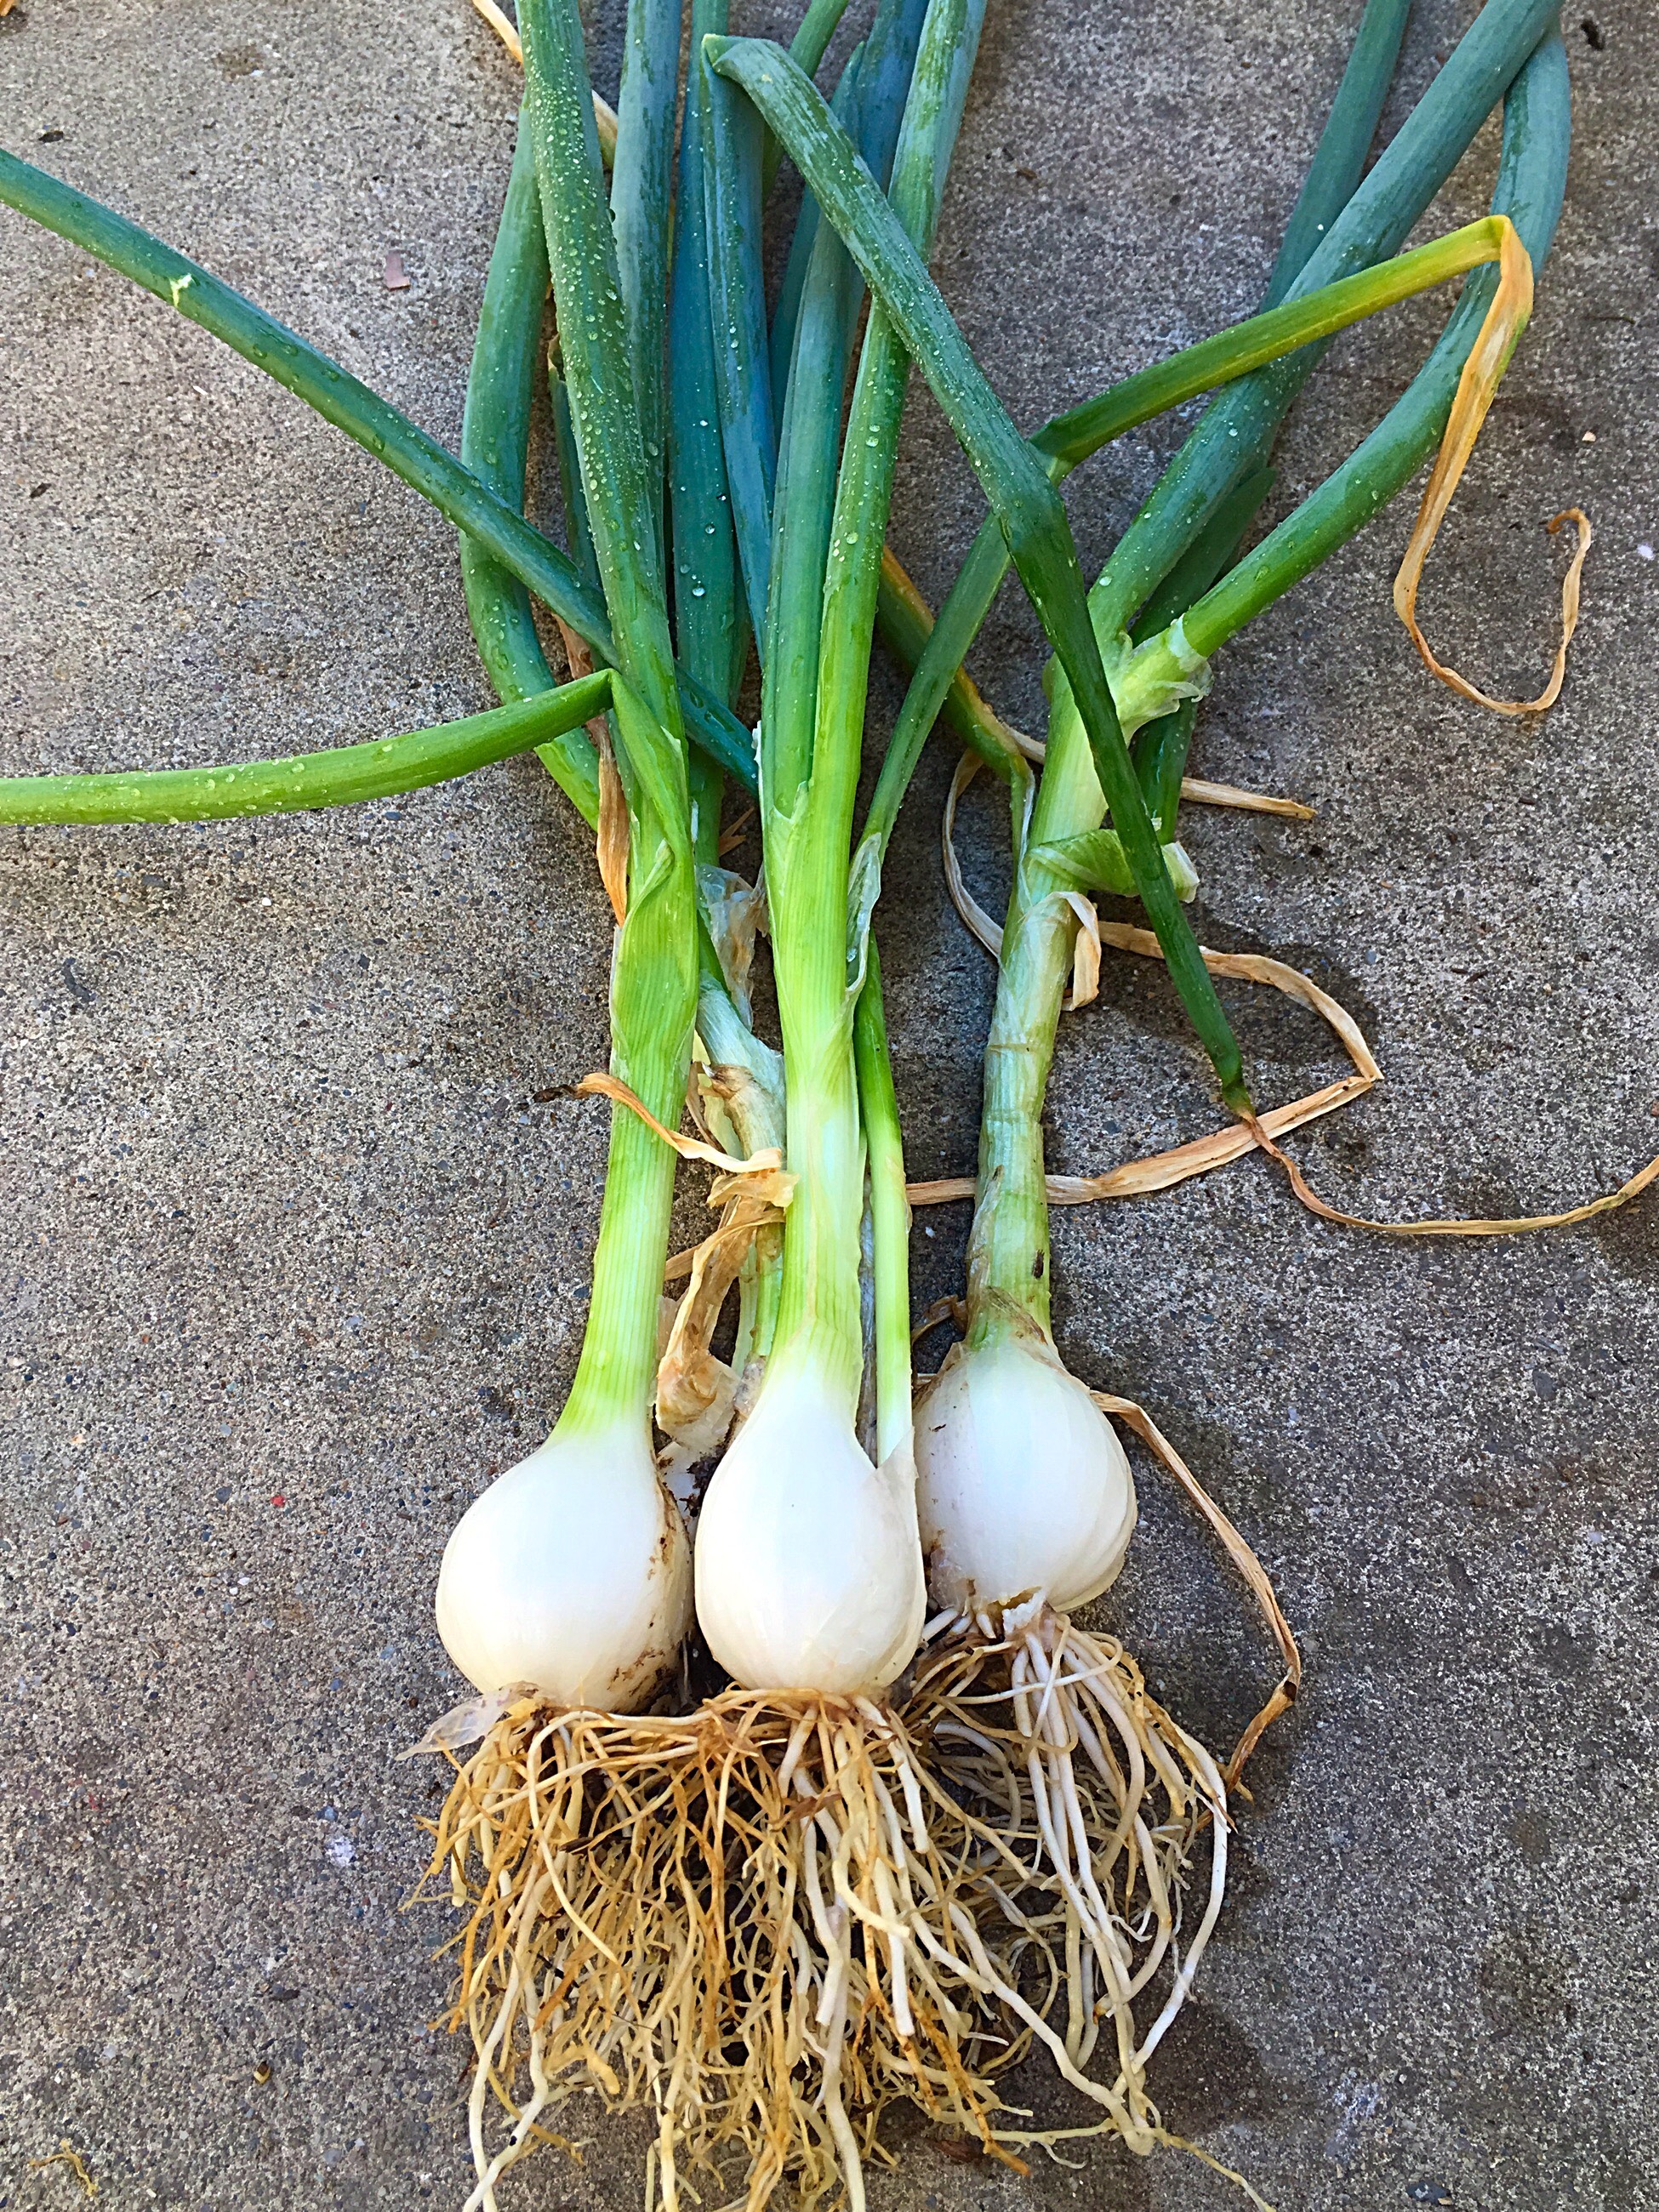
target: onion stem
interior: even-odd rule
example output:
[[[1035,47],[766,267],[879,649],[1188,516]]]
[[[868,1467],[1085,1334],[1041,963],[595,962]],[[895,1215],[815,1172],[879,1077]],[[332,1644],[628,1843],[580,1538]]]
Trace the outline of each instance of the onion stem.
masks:
[[[1320,246],[1292,275],[1291,235],[1276,264],[1269,299],[1282,286],[1291,300],[1312,306],[1315,293],[1397,247],[1441,185],[1554,17],[1541,0],[1491,0],[1352,199],[1339,203],[1343,179],[1358,174],[1385,89],[1395,44],[1381,0],[1374,0],[1291,223],[1293,234],[1321,230]],[[1113,638],[1201,530],[1238,477],[1259,465],[1290,402],[1318,356],[1309,344],[1224,392],[1182,446],[1091,596],[1091,610],[1101,635]],[[892,808],[1007,571],[1010,552],[994,517],[983,527],[940,611],[895,729]],[[1202,381],[1181,388],[1168,374],[1199,349],[1191,349],[1047,423],[1032,439],[1058,478],[1133,424],[1210,386]],[[1339,121],[1355,133],[1346,144],[1335,134]],[[896,643],[898,628],[884,622],[884,635]]]
[[[831,100],[832,111],[842,120],[873,175],[885,188],[891,171],[899,130],[912,78],[925,10],[921,0],[884,0],[877,9],[867,36],[849,60]],[[819,226],[819,210],[810,190],[804,194],[771,326],[770,353],[775,402],[781,420],[800,298]],[[810,76],[813,72],[799,51],[799,38],[791,44],[790,53]],[[769,135],[769,149],[778,149],[778,142]]]
[[[613,672],[605,670],[536,696],[428,729],[272,760],[195,769],[0,778],[0,821],[21,823],[206,821],[295,811],[374,800],[422,789],[525,751],[548,746],[610,705]]]
[[[586,507],[622,681],[615,685],[619,758],[630,817],[626,915],[617,932],[611,984],[612,1071],[659,1121],[673,1124],[682,1108],[698,995],[697,912],[684,746],[652,487],[660,474],[647,448],[575,0],[524,0],[519,13],[526,74],[526,117],[534,154]],[[591,1305],[577,1373],[559,1427],[610,1421],[631,1410],[642,1420],[656,1373],[659,1291],[673,1198],[675,1155],[629,1112],[615,1108]]]
[[[463,416],[461,459],[486,487],[515,508],[523,504],[533,395],[540,374],[540,336],[549,278],[533,149],[522,123],[485,286]],[[470,623],[485,672],[503,703],[534,696],[554,685],[524,584],[465,531],[459,536],[460,566]],[[599,820],[598,762],[592,739],[583,727],[539,752],[544,764],[591,829]]]
[[[1099,398],[1044,427],[1031,441],[1059,483],[1078,463],[1127,431],[1202,393],[1246,378],[1370,315],[1496,258],[1497,240],[1492,217],[1486,217],[1411,252],[1263,313],[1124,380]],[[949,702],[951,726],[996,770],[1006,760],[1006,734],[966,679],[960,665],[1006,574],[1011,556],[994,519],[982,529],[938,616],[931,618],[921,597],[890,576],[882,599],[883,633],[914,675],[888,750],[866,829],[886,841],[930,727]],[[1194,544],[1237,489],[1237,477],[1188,542]]]
[[[670,507],[672,526],[672,575],[676,641],[683,665],[729,704],[740,685],[748,640],[720,421],[709,271],[710,245],[702,180],[708,113],[696,70],[688,79],[682,131],[669,328],[674,373],[669,381]],[[691,30],[694,53],[705,26],[717,29],[725,21],[725,0],[692,0]]]
[[[848,858],[860,762],[869,653],[908,365],[900,339],[880,307],[872,308],[842,446],[840,393],[859,296],[855,273],[834,228],[823,224],[815,242],[788,390],[772,580],[762,738],[763,827],[786,1068],[789,1164],[801,1176],[786,1221],[781,1297],[775,1360],[794,1356],[798,1337],[854,1409],[863,1360],[857,1297],[858,1234],[864,1176],[850,1017],[865,967],[865,938],[876,879],[862,883],[863,903],[848,913]],[[929,245],[982,21],[982,0],[936,0],[927,11],[893,165],[893,210],[908,240]],[[842,457],[831,507],[829,492],[839,447]]]
[[[1171,884],[1134,775],[1088,613],[1081,574],[1063,506],[1036,457],[1018,434],[981,372],[908,237],[815,88],[778,48],[763,40],[708,40],[704,49],[717,70],[739,82],[780,135],[926,377],[994,507],[1029,596],[1079,699],[1096,766],[1140,895],[1190,1017],[1215,1066],[1224,1096],[1236,1111],[1251,1111],[1238,1049]]]
[[[672,194],[682,13],[680,0],[629,0],[610,194],[617,264],[645,462],[647,500],[653,520],[658,566],[664,565],[664,491],[667,432],[665,383],[665,338],[669,284]]]
[[[1063,693],[1056,701],[1027,851],[1018,855],[987,1060],[976,1208],[969,1256],[969,1343],[997,1336],[1021,1315],[1048,1332],[1049,1279],[1041,1110],[1070,959],[1073,921],[1054,896],[1066,880],[1048,854],[1099,824],[1103,803],[1074,711]],[[1460,370],[1484,315],[1492,279],[1475,277],[1429,362],[1382,426],[1336,474],[1182,619],[1193,648],[1206,654],[1259,608],[1363,524],[1419,465],[1443,428]],[[1553,35],[1538,47],[1505,100],[1504,148],[1494,198],[1495,216],[1514,218],[1540,262],[1549,247],[1565,184],[1569,90],[1559,40]],[[1231,528],[1224,501],[1212,509],[1211,521]]]
[[[866,973],[854,1019],[854,1049],[860,1112],[867,1147],[875,1327],[876,1457],[883,1462],[908,1443],[912,1425],[912,1376],[908,1254],[910,1219],[900,1124],[890,1061],[876,941],[873,933],[867,939]]]

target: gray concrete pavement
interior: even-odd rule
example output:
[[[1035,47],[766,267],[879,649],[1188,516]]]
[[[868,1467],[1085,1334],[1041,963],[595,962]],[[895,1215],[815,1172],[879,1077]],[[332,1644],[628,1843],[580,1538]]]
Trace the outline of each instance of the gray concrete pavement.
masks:
[[[116,2211],[456,2205],[465,2192],[460,2050],[439,2033],[441,1917],[403,1910],[431,1778],[393,1755],[458,1689],[429,1623],[444,1533],[485,1477],[538,1437],[573,1367],[602,1164],[603,1113],[547,1094],[602,1061],[607,920],[581,836],[532,763],[389,806],[241,827],[1,833],[0,1628],[0,2206],[81,2202],[69,2168],[28,2169],[67,2136]],[[1158,2061],[1165,2115],[1289,2212],[1448,2203],[1477,2212],[1656,2208],[1656,1644],[1659,1210],[1504,1246],[1370,1243],[1312,1224],[1261,1167],[1127,1208],[1059,1218],[1062,1348],[1090,1381],[1142,1396],[1264,1553],[1306,1644],[1309,1696],[1263,1753],[1237,1838],[1242,1874],[1195,2003]],[[1194,815],[1206,940],[1278,951],[1337,992],[1366,1024],[1389,1085],[1299,1151],[1340,1203],[1382,1214],[1549,1208],[1611,1187],[1659,1143],[1654,629],[1658,599],[1652,148],[1659,125],[1659,22],[1642,0],[1593,0],[1595,40],[1569,15],[1577,128],[1567,213],[1531,327],[1425,589],[1435,639],[1493,684],[1527,687],[1546,660],[1559,560],[1539,524],[1574,501],[1595,518],[1584,623],[1562,706],[1545,721],[1500,721],[1429,686],[1388,605],[1407,517],[1396,511],[1228,653],[1198,739],[1200,771],[1315,799],[1313,826]],[[485,704],[445,527],[351,447],[156,303],[9,216],[0,217],[0,768],[204,762],[387,732]],[[288,318],[452,442],[515,108],[515,76],[461,0],[296,11],[262,0],[22,1],[0,24],[0,138],[154,227]],[[1358,7],[1153,0],[1128,8],[994,8],[937,262],[943,284],[1017,416],[1030,422],[1254,304]],[[990,969],[951,917],[936,861],[944,754],[927,763],[897,853],[883,949],[915,1173],[969,1163]],[[1208,1127],[1214,1110],[1162,980],[1121,960],[1061,1044],[1052,1110],[1055,1165],[1085,1170]],[[1183,1510],[1144,1471],[1144,1536],[1115,1610],[1182,1717],[1224,1740],[1270,1678],[1268,1654]],[[1091,2148],[1023,2181],[904,2130],[904,2163],[872,2184],[879,2212],[1184,2212],[1242,2201],[1191,2160]],[[1444,308],[1428,301],[1341,344],[1293,417],[1275,501],[1294,498],[1405,383]],[[926,587],[945,585],[981,510],[937,417],[914,406],[894,536]],[[549,2158],[511,2187],[525,2212],[637,2204],[647,2128],[592,2116],[580,2167]],[[1285,1097],[1335,1067],[1312,1021],[1238,990],[1231,999],[1264,1094]],[[1085,559],[1125,520],[1175,433],[1131,438],[1074,483]],[[976,665],[1006,712],[1036,722],[1040,655],[1026,611],[1005,599]],[[1401,82],[1419,89],[1469,12],[1464,0],[1422,0]],[[958,1279],[960,1209],[919,1236],[918,1297]],[[1438,212],[1472,216],[1491,181],[1490,133]],[[1002,864],[992,813],[969,823],[970,868],[988,895]]]

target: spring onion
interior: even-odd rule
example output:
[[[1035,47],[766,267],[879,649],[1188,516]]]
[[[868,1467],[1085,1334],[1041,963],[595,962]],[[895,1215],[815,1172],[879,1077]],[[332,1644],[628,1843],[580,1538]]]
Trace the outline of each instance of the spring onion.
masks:
[[[1415,635],[1414,580],[1549,247],[1565,175],[1565,66],[1547,0],[1492,0],[1373,168],[1362,177],[1408,0],[1371,0],[1260,313],[1020,438],[926,272],[983,20],[983,0],[883,0],[827,102],[812,83],[844,0],[812,0],[790,50],[727,35],[726,0],[692,0],[683,101],[679,0],[630,0],[613,137],[588,80],[577,0],[522,0],[523,120],[485,289],[458,459],[313,348],[133,224],[2,155],[0,196],[101,257],[257,362],[422,492],[455,525],[473,637],[501,706],[439,728],[259,763],[0,781],[0,821],[207,821],[408,792],[533,749],[590,828],[614,909],[611,1067],[578,1087],[613,1108],[591,1303],[572,1389],[547,1441],[481,1493],[448,1538],[435,1592],[438,1633],[477,1696],[434,1725],[428,1745],[467,1753],[435,1825],[432,1880],[467,1916],[452,2023],[471,2036],[472,2212],[579,2094],[656,2113],[651,2191],[664,2202],[865,2199],[864,2165],[884,2106],[902,2098],[999,2157],[1049,2134],[1009,2125],[1003,2069],[1034,2045],[1132,2150],[1168,2142],[1147,2075],[1218,1924],[1227,1876],[1228,1770],[1156,1700],[1123,1645],[1073,1617],[1113,1586],[1137,1528],[1134,1474],[1108,1413],[1055,1346],[1042,1113],[1068,975],[1081,1004],[1098,969],[1097,890],[1138,895],[1228,1100],[1261,1142],[1233,1036],[1181,907],[1195,884],[1176,833],[1193,723],[1219,648],[1375,514],[1447,435],[1398,597]],[[914,1395],[905,1167],[878,951],[887,846],[925,738],[939,714],[1007,787],[1015,859],[1006,923],[975,923],[998,956],[963,1340]],[[1245,550],[1285,409],[1334,332],[1455,274],[1470,278],[1440,343],[1387,420],[1260,544]],[[884,545],[912,361],[969,452],[994,512],[936,622]],[[1186,399],[1219,392],[1088,592],[1055,485],[1105,441]],[[1011,562],[1054,650],[1046,748],[1001,722],[961,665]],[[1500,96],[1504,137],[1492,217],[1407,253],[1396,249]],[[870,655],[878,623],[915,676],[860,826]],[[527,513],[526,465],[544,355],[564,508],[562,552]],[[773,174],[787,155],[807,187],[780,297],[768,313],[762,224]],[[677,1157],[712,1164],[716,1225],[687,1254],[667,1253]],[[723,866],[727,780],[757,797],[765,889]],[[757,1035],[749,969],[769,931],[782,1054]],[[562,629],[573,680],[555,682],[532,599]],[[734,713],[756,648],[761,719],[752,739]]]
[[[1060,1358],[1050,1328],[1051,1265],[1041,1115],[1076,923],[1049,854],[1099,822],[1102,805],[1075,711],[1063,690],[1056,699],[1041,786],[1017,858],[986,1065],[978,1190],[969,1254],[966,1334],[916,1408],[916,1446],[921,1519],[939,1620],[917,1700],[958,1732],[980,1718],[987,1692],[1005,1689],[1014,1718],[995,1761],[960,1759],[954,1779],[971,1798],[998,1803],[1008,1769],[1027,1773],[1025,1823],[1066,1903],[1071,2027],[1061,2073],[1099,2103],[1131,2148],[1149,2149],[1159,2133],[1145,2075],[1209,1938],[1225,1875],[1225,1784],[1212,1758],[1149,1698],[1127,1653],[1070,1618],[1118,1571],[1134,1522],[1133,1478],[1109,1419]],[[1187,637],[1206,655],[1231,632],[1209,610],[1218,605],[1242,621],[1304,570],[1280,550],[1338,544],[1405,479],[1443,426],[1458,369],[1486,312],[1491,281],[1477,277],[1437,352],[1386,425],[1252,556],[1206,592],[1192,570],[1176,591]],[[1536,262],[1547,252],[1565,178],[1566,90],[1558,40],[1540,46],[1509,91],[1496,210],[1516,223]],[[1133,2002],[1176,1942],[1173,1905],[1203,1818],[1212,1834],[1209,1893],[1165,2001],[1149,2028],[1137,2027]],[[1128,1859],[1121,1842],[1145,1786],[1157,1802],[1145,1816],[1162,1856]],[[1084,2074],[1102,2010],[1115,2027],[1104,2081]],[[1144,1883],[1140,1954],[1127,1933],[1137,1881]],[[1238,532],[1224,499],[1211,508],[1224,542]]]

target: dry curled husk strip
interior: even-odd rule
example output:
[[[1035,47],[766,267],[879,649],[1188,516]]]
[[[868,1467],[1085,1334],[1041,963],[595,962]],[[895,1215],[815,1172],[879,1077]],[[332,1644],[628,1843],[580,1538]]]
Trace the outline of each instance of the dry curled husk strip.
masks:
[[[969,933],[993,959],[1000,959],[1003,936],[1001,926],[981,906],[966,884],[954,843],[956,813],[962,796],[975,780],[983,764],[977,755],[964,751],[958,758],[947,793],[942,817],[941,852],[948,892],[958,915]]]
[[[1224,809],[1258,812],[1302,821],[1312,821],[1317,817],[1315,807],[1291,798],[1256,793],[1229,783],[1188,776],[1182,779],[1181,795],[1184,800]]]
[[[738,1189],[781,1209],[787,1206],[798,1178],[782,1167],[780,1150],[768,1146],[747,1158],[738,1158],[707,1142],[672,1130],[657,1118],[629,1087],[614,1076],[597,1072],[582,1078],[573,1088],[574,1097],[603,1096],[634,1114],[682,1158],[713,1166],[719,1172],[710,1192],[711,1202],[720,1202]]]
[[[955,820],[959,800],[985,765],[978,755],[965,751],[958,760],[947,794],[943,817],[941,846],[947,889],[958,914],[969,932],[994,960],[1000,957],[1003,928],[981,907],[967,887],[954,843]],[[1101,959],[1102,931],[1094,902],[1078,891],[1059,891],[1052,895],[1071,908],[1079,927],[1073,945],[1073,982],[1063,1001],[1064,1011],[1074,1012],[1092,1001],[1098,994]]]
[[[56,2151],[27,2160],[27,2171],[44,2172],[60,2164],[65,2166],[87,2199],[96,2200],[101,2193],[100,2183],[89,2170],[82,2156],[68,2137],[61,2137]],[[9,11],[9,0],[0,0],[0,16]]]
[[[1582,571],[1593,537],[1589,519],[1577,507],[1556,514],[1547,526],[1553,536],[1570,520],[1577,525],[1577,545],[1562,586],[1562,632],[1550,677],[1540,694],[1530,701],[1496,699],[1436,658],[1417,621],[1416,605],[1423,570],[1511,354],[1532,309],[1533,276],[1530,261],[1513,227],[1504,225],[1500,254],[1498,286],[1470,355],[1464,365],[1443,439],[1394,587],[1394,605],[1425,666],[1438,680],[1470,702],[1509,716],[1543,712],[1554,703],[1564,684],[1568,653],[1578,620]]]
[[[1382,1072],[1358,1024],[1339,1003],[1298,971],[1265,955],[1220,953],[1203,948],[1205,963],[1214,974],[1279,989],[1321,1016],[1334,1031],[1353,1065],[1354,1073],[1259,1116],[1250,1126],[1239,1121],[1185,1145],[1129,1162],[1095,1176],[1049,1176],[1046,1195],[1052,1205],[1079,1205],[1146,1195],[1167,1188],[1245,1156],[1266,1136],[1269,1140],[1347,1105],[1382,1080]],[[977,1185],[972,1177],[953,1177],[910,1184],[908,1191],[913,1206],[944,1204],[974,1198]],[[1163,957],[1154,933],[1127,924],[1099,922],[1100,943],[1143,957]]]
[[[1273,1140],[1273,1133],[1253,1116],[1246,1122],[1255,1143],[1283,1169],[1297,1198],[1312,1214],[1332,1224],[1393,1237],[1496,1237],[1574,1226],[1613,1212],[1642,1194],[1659,1178],[1659,1155],[1614,1190],[1581,1205],[1557,1212],[1516,1218],[1455,1218],[1393,1223],[1355,1215],[1332,1206],[1316,1192],[1297,1164]]]
[[[618,927],[626,921],[630,825],[625,793],[614,755],[607,716],[592,717],[585,726],[597,754],[599,810],[596,839],[596,854],[599,874]],[[555,617],[563,646],[568,674],[573,680],[593,672],[592,648],[566,623]],[[490,21],[483,0],[474,1]]]
[[[599,806],[595,851],[599,873],[618,928],[627,921],[628,876],[631,829],[628,805],[607,728],[602,721],[595,727],[591,724],[597,754]]]
[[[713,1352],[712,1341],[722,1308],[761,1232],[782,1224],[782,1211],[765,1200],[738,1191],[726,1200],[719,1227],[685,1258],[690,1281],[676,1306],[658,1370],[654,1409],[658,1425],[670,1441],[678,1463],[689,1467],[724,1442],[737,1410],[744,1377]]]
[[[1296,1704],[1304,1670],[1297,1643],[1266,1571],[1252,1547],[1207,1492],[1147,1412],[1135,1402],[1109,1393],[1091,1393],[1101,1411],[1122,1419],[1176,1480],[1218,1539],[1230,1560],[1251,1592],[1280,1654],[1284,1668],[1279,1683],[1242,1734],[1222,1773],[1230,1791],[1239,1787],[1245,1765],[1271,1724]]]
[[[769,1147],[752,1155],[741,1173],[722,1172],[711,1188],[710,1202],[722,1209],[718,1226],[696,1246],[670,1256],[664,1269],[665,1285],[690,1278],[678,1299],[665,1298],[665,1335],[657,1373],[654,1412],[669,1446],[662,1463],[673,1474],[682,1474],[722,1444],[760,1373],[754,1361],[734,1367],[714,1354],[712,1343],[726,1297],[743,1276],[756,1247],[775,1243],[795,1179],[780,1170],[778,1152]],[[688,1085],[687,1112],[705,1140],[748,1119],[735,1105],[757,1081],[744,1066],[714,1066],[694,1059]],[[688,1155],[716,1164],[732,1158],[707,1143]]]

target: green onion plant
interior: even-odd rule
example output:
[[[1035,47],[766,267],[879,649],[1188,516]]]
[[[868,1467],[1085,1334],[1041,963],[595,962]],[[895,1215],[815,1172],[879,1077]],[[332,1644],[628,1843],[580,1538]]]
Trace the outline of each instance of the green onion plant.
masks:
[[[1224,1882],[1225,1783],[1213,1759],[1147,1698],[1132,1661],[1069,1617],[1119,1572],[1135,1523],[1133,1486],[1121,1443],[1054,1346],[1042,1110],[1074,935],[1080,852],[1109,812],[1114,845],[1093,866],[1115,889],[1130,876],[1231,1106],[1253,1120],[1237,1047],[1177,906],[1167,859],[1191,717],[1218,647],[1362,524],[1409,477],[1443,426],[1492,284],[1474,288],[1406,409],[1243,563],[1231,556],[1262,495],[1271,434],[1316,355],[1314,327],[1218,399],[1116,550],[1085,607],[1077,559],[1051,483],[1125,399],[1121,392],[1027,447],[1006,421],[910,245],[835,117],[780,50],[757,40],[709,41],[713,65],[744,87],[796,161],[925,375],[987,489],[1000,542],[981,559],[981,611],[1012,559],[1054,649],[1050,733],[1038,784],[1000,728],[980,731],[1014,794],[1015,870],[986,1063],[978,1204],[969,1246],[966,1337],[916,1410],[921,1524],[939,1616],[923,1705],[967,1731],[987,1693],[1008,1698],[1014,1743],[953,1762],[957,1788],[989,1807],[1006,1804],[1009,1771],[1030,1773],[1026,1815],[1066,1926],[1066,2033],[1053,2049],[1063,2076],[1104,2108],[1106,2124],[1144,2152],[1162,2137],[1145,2076],[1214,1925]],[[1514,79],[1495,221],[1434,250],[1469,267],[1498,258],[1517,219],[1541,257],[1560,201],[1564,103],[1550,11],[1494,0],[1367,179],[1352,192],[1398,45],[1399,9],[1376,5],[1288,242],[1255,336],[1271,349],[1322,285],[1349,278],[1403,237],[1496,97]],[[878,856],[921,741],[963,656],[936,629],[921,652],[929,684],[896,741],[865,850]],[[1176,1958],[1177,1897],[1200,1827],[1211,1833],[1209,1895],[1151,2027],[1138,2022],[1135,2000]],[[1161,1797],[1162,1858],[1126,1856],[1123,1844],[1146,1775]],[[1136,1777],[1093,1749],[1115,1740],[1132,1746]],[[1104,2020],[1111,2028],[1104,2078],[1087,2072]],[[1228,349],[1218,343],[1199,373],[1223,381]],[[1148,725],[1155,733],[1135,763],[1124,741]]]
[[[984,0],[880,0],[827,97],[815,84],[846,0],[811,0],[789,48],[730,34],[727,0],[629,0],[614,131],[589,80],[576,0],[520,0],[525,104],[481,309],[458,456],[248,301],[118,214],[1,153],[0,198],[106,261],[256,363],[417,489],[455,526],[471,632],[499,706],[444,726],[256,763],[0,779],[0,822],[201,821],[375,800],[533,750],[590,829],[617,920],[611,973],[610,1148],[586,1332],[570,1394],[547,1442],[482,1493],[448,1539],[437,1588],[439,1632],[476,1693],[429,1740],[465,1756],[436,1826],[431,1878],[467,1914],[453,2021],[474,2043],[469,2121],[478,2212],[578,2094],[655,2112],[651,2191],[763,2207],[778,2189],[865,2205],[864,2167],[884,2106],[902,2098],[1000,2159],[1048,2136],[1009,2124],[1000,2075],[1035,2045],[1133,2150],[1167,2142],[1147,2075],[1218,1921],[1235,1777],[1156,1702],[1122,1645],[1073,1619],[1121,1571],[1137,1521],[1132,1468],[1106,1414],[1055,1347],[1042,1119],[1060,1014],[1097,893],[1139,899],[1227,1105],[1259,1132],[1240,1050],[1183,908],[1196,887],[1178,817],[1196,713],[1222,647],[1381,510],[1458,422],[1462,454],[1516,333],[1561,208],[1570,127],[1565,58],[1549,0],[1491,0],[1368,172],[1410,0],[1370,0],[1258,313],[1020,436],[977,365],[927,270],[984,18]],[[877,943],[889,842],[927,737],[939,722],[1006,787],[1014,857],[989,1036],[963,1341],[915,1398],[904,1158]],[[1334,333],[1459,276],[1463,296],[1413,386],[1332,475],[1253,546],[1280,423]],[[911,364],[963,444],[992,513],[936,617],[884,546]],[[1088,587],[1057,488],[1071,469],[1135,426],[1206,394],[1206,411]],[[1052,648],[1045,744],[1002,721],[963,665],[1011,565]],[[1491,216],[1407,252],[1407,236],[1500,101],[1504,141]],[[713,1164],[717,1224],[690,1254],[668,1258],[678,1154]],[[869,662],[878,627],[911,678],[885,749],[866,747]],[[543,408],[562,486],[563,550],[526,512],[529,464]],[[785,159],[805,188],[776,298],[765,289],[767,208]],[[764,886],[724,866],[728,793],[756,805]],[[769,932],[781,1053],[757,1032],[749,963]],[[569,680],[555,678],[537,606],[562,633]],[[753,652],[759,727],[739,717]]]

